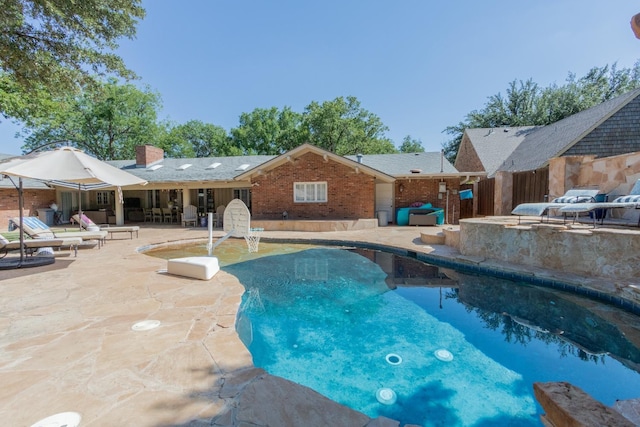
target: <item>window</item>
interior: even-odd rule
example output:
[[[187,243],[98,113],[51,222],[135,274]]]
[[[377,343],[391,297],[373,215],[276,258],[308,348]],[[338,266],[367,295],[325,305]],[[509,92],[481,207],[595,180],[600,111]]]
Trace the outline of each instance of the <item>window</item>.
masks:
[[[251,194],[249,189],[234,189],[233,191],[233,195],[234,199],[238,199],[242,200],[249,209],[251,209]]]
[[[296,182],[294,185],[294,202],[299,203],[326,202],[327,200],[327,182]]]
[[[109,192],[107,191],[100,191],[96,193],[97,205],[108,205],[109,203]]]

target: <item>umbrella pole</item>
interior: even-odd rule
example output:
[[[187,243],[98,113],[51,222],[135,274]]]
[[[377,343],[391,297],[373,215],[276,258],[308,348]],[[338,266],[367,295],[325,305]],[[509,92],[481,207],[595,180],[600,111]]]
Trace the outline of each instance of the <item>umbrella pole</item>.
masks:
[[[24,209],[23,186],[22,177],[19,177],[19,212],[20,244],[20,265],[22,265],[24,258],[24,250],[25,252],[24,243],[23,213]]]
[[[79,204],[78,219],[79,231],[82,231],[82,216],[81,197],[81,184],[78,184],[78,206]]]

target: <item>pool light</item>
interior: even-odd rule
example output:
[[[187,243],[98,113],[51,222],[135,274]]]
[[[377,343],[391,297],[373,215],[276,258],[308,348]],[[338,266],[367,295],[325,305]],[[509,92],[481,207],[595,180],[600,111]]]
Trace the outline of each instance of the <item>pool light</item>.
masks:
[[[393,353],[390,353],[386,355],[386,361],[391,365],[398,365],[402,363],[402,357],[398,355]]]
[[[391,405],[395,403],[397,399],[397,395],[392,389],[388,388],[379,388],[376,393],[376,399],[382,404],[387,405]]]
[[[452,353],[445,349],[439,349],[434,352],[435,357],[439,360],[446,362],[450,362],[454,359]]]

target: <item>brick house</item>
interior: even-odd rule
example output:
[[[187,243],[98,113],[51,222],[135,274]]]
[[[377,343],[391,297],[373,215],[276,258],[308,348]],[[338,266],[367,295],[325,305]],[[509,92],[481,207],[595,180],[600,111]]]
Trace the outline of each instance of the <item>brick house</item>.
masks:
[[[393,177],[362,164],[320,149],[309,144],[305,144],[237,176],[236,180],[250,180],[252,189],[252,219],[281,219],[285,211],[289,219],[346,219],[375,218],[375,183],[394,183]]]
[[[136,147],[136,159],[107,162],[147,181],[147,186],[123,188],[123,204],[112,189],[83,193],[82,207],[88,216],[95,215],[98,223],[111,222],[119,223],[144,221],[144,208],[195,205],[200,213],[215,212],[220,205],[227,205],[232,199],[240,199],[248,206],[254,220],[281,220],[285,211],[291,220],[337,220],[378,219],[384,211],[389,222],[395,222],[395,208],[406,207],[416,202],[430,203],[447,211],[446,223],[455,223],[461,214],[458,193],[461,184],[478,174],[460,173],[438,153],[425,153],[339,156],[309,144],[304,144],[279,156],[242,156],[178,159],[165,158],[162,149],[149,145]],[[53,190],[43,185],[40,195],[33,195],[33,206],[46,207],[55,199],[62,212],[62,219],[67,221],[78,205],[78,192],[57,188]],[[7,219],[15,215],[10,207],[0,210],[0,227],[5,228]],[[11,194],[17,196],[16,189],[7,192],[7,201]],[[38,215],[32,209],[29,215]]]
[[[438,153],[416,153],[339,156],[309,144],[305,144],[237,176],[236,180],[250,180],[252,191],[252,216],[256,219],[281,219],[285,211],[289,219],[344,219],[373,218],[383,210],[390,222],[395,222],[395,208],[406,207],[416,202],[430,203],[435,207],[441,207],[447,211],[446,222],[452,223],[459,218],[460,204],[458,193],[461,183],[470,180],[478,174],[460,173]],[[319,185],[321,191],[326,191],[326,197],[322,200],[305,201],[302,192],[307,189],[317,195]]]

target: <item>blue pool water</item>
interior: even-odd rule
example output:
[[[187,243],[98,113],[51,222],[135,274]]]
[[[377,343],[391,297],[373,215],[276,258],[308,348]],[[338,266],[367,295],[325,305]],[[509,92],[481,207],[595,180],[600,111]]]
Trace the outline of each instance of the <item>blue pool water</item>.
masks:
[[[246,288],[236,325],[239,335],[252,354],[256,365],[271,373],[307,386],[332,399],[373,417],[384,416],[408,423],[430,426],[539,426],[541,409],[533,396],[533,382],[569,381],[608,406],[617,400],[640,397],[640,352],[626,336],[638,331],[638,318],[623,311],[572,295],[491,278],[466,275],[383,252],[329,248],[313,248],[223,265],[223,270],[235,275]],[[375,392],[384,388],[392,389],[398,399],[391,405],[379,403]],[[450,361],[441,361],[436,356],[437,350],[447,350],[454,358]]]

